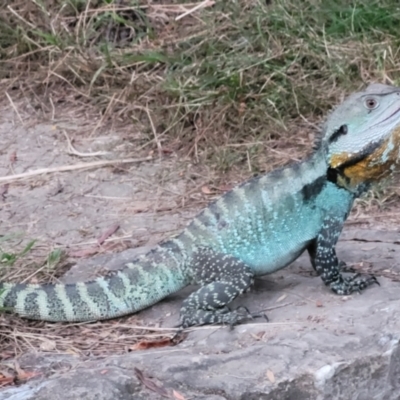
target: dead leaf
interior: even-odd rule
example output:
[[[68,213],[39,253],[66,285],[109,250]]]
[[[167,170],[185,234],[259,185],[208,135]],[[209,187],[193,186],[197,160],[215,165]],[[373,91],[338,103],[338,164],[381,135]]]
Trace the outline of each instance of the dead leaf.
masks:
[[[257,332],[256,334],[251,333],[251,335],[254,339],[259,340],[263,339],[265,332],[266,331],[259,331],[261,332]]]
[[[37,372],[26,371],[22,369],[17,361],[14,361],[14,369],[17,374],[16,375],[15,379],[19,381],[26,381],[36,376],[41,375],[39,374],[41,373]]]
[[[14,357],[14,353],[11,351],[2,351],[0,354],[0,360],[6,361],[4,360],[6,360]],[[1,369],[0,371],[0,375],[2,373]]]
[[[0,378],[14,378],[14,374],[13,374],[10,372],[6,370],[0,370]]]
[[[9,159],[11,164],[14,164],[17,160],[17,155],[16,151],[14,151],[10,154]]]
[[[246,103],[242,102],[239,103],[238,112],[240,116],[245,112],[246,108]]]
[[[164,339],[149,341],[142,341],[138,342],[132,346],[129,347],[129,350],[133,351],[140,350],[144,350],[152,348],[156,348],[170,346],[175,344],[172,338],[164,338]]]
[[[134,201],[129,208],[129,212],[136,213],[143,213],[148,212],[151,208],[152,210],[152,203],[148,201]]]
[[[56,342],[51,340],[45,339],[44,340],[40,345],[40,349],[43,351],[51,351],[55,349],[56,347]]]
[[[275,383],[276,380],[275,379],[274,373],[270,370],[268,369],[266,373],[266,375],[268,379],[271,383]]]
[[[201,186],[201,192],[205,194],[209,195],[213,193],[211,189],[207,186],[203,186],[202,188]]]
[[[40,372],[30,371],[24,371],[24,373],[23,374],[19,374],[17,378],[18,378],[19,381],[26,381],[33,378],[38,376],[42,374]]]
[[[220,185],[219,187],[218,185],[218,190],[222,192],[225,192],[230,190],[234,187],[231,185]]]
[[[264,336],[266,332],[265,331],[261,331],[257,333],[256,336],[260,339],[262,339]]]
[[[114,224],[103,233],[98,240],[98,244],[101,245],[105,242],[105,240],[115,233],[119,228],[121,226],[117,224]]]
[[[159,394],[164,397],[170,398],[170,396],[165,388],[161,386],[156,384],[153,380],[145,376],[143,372],[137,368],[136,367],[134,368],[135,374],[138,379],[144,386],[150,390]]]
[[[98,253],[100,249],[96,248],[90,248],[88,249],[84,249],[76,251],[71,252],[67,253],[69,254],[69,256],[77,258],[83,258],[91,256]]]
[[[186,400],[186,399],[183,395],[178,392],[174,390],[173,391],[173,396],[174,396],[176,400]]]
[[[0,187],[0,196],[4,199],[5,199],[7,192],[8,194],[9,184],[5,184]]]
[[[283,294],[283,295],[279,297],[276,301],[276,303],[283,301],[287,296],[287,294]]]
[[[0,388],[10,385],[15,384],[14,379],[14,377],[10,376],[5,376],[1,374],[0,375]]]

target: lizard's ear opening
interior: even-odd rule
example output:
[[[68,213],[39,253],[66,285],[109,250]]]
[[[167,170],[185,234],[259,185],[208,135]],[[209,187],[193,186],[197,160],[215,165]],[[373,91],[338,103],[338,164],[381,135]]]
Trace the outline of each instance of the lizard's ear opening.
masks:
[[[332,143],[338,140],[339,137],[347,134],[348,133],[348,129],[347,125],[342,125],[337,129],[336,129],[330,137],[329,139],[329,143]]]

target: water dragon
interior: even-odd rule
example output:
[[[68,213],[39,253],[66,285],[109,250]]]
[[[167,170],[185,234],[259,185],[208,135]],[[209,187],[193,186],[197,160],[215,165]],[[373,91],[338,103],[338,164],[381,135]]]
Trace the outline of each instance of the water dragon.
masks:
[[[183,301],[180,316],[181,327],[218,323],[233,325],[248,317],[242,309],[230,310],[228,304],[251,287],[255,277],[271,273],[287,266],[307,250],[312,264],[326,286],[336,294],[345,295],[360,291],[377,282],[373,276],[356,274],[345,278],[341,273],[340,264],[335,252],[335,246],[355,199],[368,190],[372,184],[390,175],[399,159],[400,121],[400,88],[375,83],[364,90],[351,95],[329,115],[323,126],[319,141],[313,153],[304,160],[249,180],[225,194],[198,214],[183,232],[161,243],[148,253],[128,263],[119,271],[90,281],[71,284],[36,284],[0,283],[0,306],[27,318],[51,321],[89,321],[113,318],[139,311],[190,284],[195,284],[200,286]]]

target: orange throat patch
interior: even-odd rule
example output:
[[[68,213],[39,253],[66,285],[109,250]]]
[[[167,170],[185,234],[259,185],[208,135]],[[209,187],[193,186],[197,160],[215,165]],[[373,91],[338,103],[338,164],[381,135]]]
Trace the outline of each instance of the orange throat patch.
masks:
[[[400,127],[393,131],[392,135],[370,154],[366,156],[356,163],[352,163],[352,159],[358,158],[358,155],[345,152],[331,157],[330,164],[331,168],[340,170],[341,174],[338,176],[337,183],[340,186],[350,190],[354,190],[362,184],[375,183],[389,176],[394,171],[395,167],[400,161],[399,155],[400,153]]]

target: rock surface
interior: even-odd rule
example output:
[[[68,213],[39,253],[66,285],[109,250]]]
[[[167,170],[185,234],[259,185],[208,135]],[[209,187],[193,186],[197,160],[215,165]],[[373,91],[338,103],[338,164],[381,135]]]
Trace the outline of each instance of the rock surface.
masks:
[[[400,398],[400,264],[399,259],[400,249],[397,232],[359,231],[346,229],[338,248],[338,256],[361,271],[374,271],[381,285],[370,288],[361,295],[342,297],[330,293],[312,271],[307,258],[303,256],[290,267],[257,281],[254,290],[236,301],[254,311],[266,309],[270,322],[259,319],[232,329],[225,327],[203,327],[193,330],[185,340],[177,346],[129,353],[124,355],[85,361],[72,356],[48,354],[29,354],[19,360],[21,367],[42,371],[41,376],[21,386],[0,391],[0,400],[54,400],[81,399],[92,400],[171,399],[250,400],[336,400],[340,399],[365,400],[395,400]],[[177,324],[180,302],[187,289],[141,313],[147,321],[162,320],[165,327]],[[112,256],[114,269],[138,250],[130,250]],[[67,280],[81,279],[86,276],[81,264],[68,273]],[[101,263],[110,258],[102,256],[94,262]],[[143,373],[142,380],[138,379],[138,370]]]

